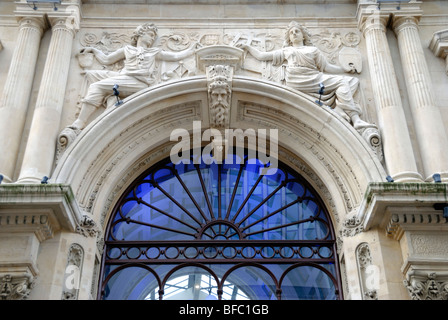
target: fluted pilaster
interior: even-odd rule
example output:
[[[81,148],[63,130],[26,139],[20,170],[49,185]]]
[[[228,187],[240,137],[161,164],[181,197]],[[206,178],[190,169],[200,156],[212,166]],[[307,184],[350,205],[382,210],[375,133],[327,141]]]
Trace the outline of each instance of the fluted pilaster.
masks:
[[[39,183],[44,176],[50,176],[54,160],[56,141],[59,129],[70,63],[71,53],[75,29],[67,17],[49,18],[52,25],[52,35],[39,92],[31,125],[29,137],[26,148],[19,180],[20,183]]]
[[[418,28],[418,19],[414,16],[395,16],[393,22],[393,27],[398,39],[398,44],[409,97],[409,101],[413,117],[416,132],[426,177],[430,179],[434,173],[441,173],[444,180],[448,181],[448,139],[443,122],[440,111],[435,102],[435,98],[431,78],[419,35]]]
[[[377,15],[370,14],[365,16],[361,16],[362,22],[360,26],[366,40],[368,59],[372,85],[378,116],[382,136],[385,160],[388,172],[397,182],[417,182],[423,180],[417,171],[417,167],[407,124],[400,95],[398,84],[390,51],[386,35],[386,27],[389,17],[388,15],[382,16],[378,13]]]
[[[0,105],[0,150],[2,150],[2,155],[0,158],[0,172],[4,177],[4,182],[11,182],[13,178],[15,166],[17,161],[22,135],[26,119],[32,86],[41,39],[45,28],[45,23],[43,17],[22,17],[19,21],[19,31],[15,48],[6,80],[2,98]]]

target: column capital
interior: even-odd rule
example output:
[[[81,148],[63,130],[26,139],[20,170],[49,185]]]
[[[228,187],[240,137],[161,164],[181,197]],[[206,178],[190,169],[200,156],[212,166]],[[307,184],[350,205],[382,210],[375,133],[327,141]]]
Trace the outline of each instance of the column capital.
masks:
[[[409,28],[409,27],[413,28],[418,29],[418,25],[421,17],[421,15],[401,14],[396,14],[392,16],[391,26],[395,33],[399,33],[403,28]]]
[[[57,11],[47,13],[47,17],[50,24],[53,30],[58,29],[63,29],[67,31],[71,31],[74,35],[79,30],[80,26],[81,13],[80,9],[80,5],[77,3],[64,3],[59,6]]]
[[[26,28],[33,28],[37,30],[43,34],[43,31],[47,29],[48,28],[48,24],[46,20],[42,17],[36,16],[21,16],[16,18],[19,24],[19,29]]]
[[[389,22],[390,18],[390,12],[382,11],[378,9],[377,5],[370,3],[372,4],[365,3],[367,4],[360,4],[358,7],[357,17],[358,23],[358,27],[364,34],[368,31],[374,29],[385,31]]]

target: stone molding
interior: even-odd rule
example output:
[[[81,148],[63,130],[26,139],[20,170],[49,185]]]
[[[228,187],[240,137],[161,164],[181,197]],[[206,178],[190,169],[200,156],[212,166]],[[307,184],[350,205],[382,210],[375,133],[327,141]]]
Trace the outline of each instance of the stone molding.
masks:
[[[422,229],[434,227],[437,228],[446,226],[446,219],[444,218],[442,213],[404,213],[395,213],[391,215],[390,219],[385,228],[387,236],[391,238],[396,240],[400,240],[406,230],[413,229]]]

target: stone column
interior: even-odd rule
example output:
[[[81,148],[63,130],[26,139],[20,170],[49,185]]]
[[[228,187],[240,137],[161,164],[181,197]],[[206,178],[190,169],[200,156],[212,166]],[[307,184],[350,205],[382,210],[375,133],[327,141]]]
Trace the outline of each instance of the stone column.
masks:
[[[422,178],[418,172],[405,116],[393,63],[386,35],[386,27],[389,15],[373,14],[363,13],[360,18],[360,29],[363,31],[366,41],[369,67],[370,71],[372,87],[376,105],[383,144],[385,161],[388,173],[393,177],[396,182],[421,182]]]
[[[22,133],[24,128],[36,65],[40,44],[45,26],[44,17],[21,17],[19,23],[19,31],[16,45],[4,87],[4,91],[0,105],[0,148],[2,155],[0,158],[0,172],[4,177],[4,182],[12,182],[16,163],[21,141]]]
[[[75,33],[75,25],[71,24],[72,16],[63,16],[53,17],[48,17],[52,26],[52,35],[47,58],[32,121],[28,139],[18,183],[39,183],[45,175],[50,177],[54,160],[57,136],[60,130],[60,123],[71,56],[72,46]]]
[[[393,19],[393,28],[397,36],[404,74],[406,81],[407,88],[411,110],[413,115],[415,128],[423,162],[425,176],[432,181],[432,175],[435,173],[441,173],[444,182],[448,182],[448,139],[444,124],[439,109],[436,105],[431,78],[422,47],[418,31],[418,20],[416,16],[401,15],[395,15]]]

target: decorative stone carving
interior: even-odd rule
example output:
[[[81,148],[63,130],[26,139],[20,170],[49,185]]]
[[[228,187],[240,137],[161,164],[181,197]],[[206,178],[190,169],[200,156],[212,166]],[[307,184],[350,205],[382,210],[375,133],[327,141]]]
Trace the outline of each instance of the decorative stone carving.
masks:
[[[317,47],[312,45],[311,35],[305,27],[293,21],[288,26],[285,37],[285,43],[283,48],[269,52],[263,52],[252,46],[241,42],[239,46],[249,51],[253,57],[261,61],[272,61],[273,65],[282,66],[282,75],[280,78],[285,80],[285,85],[313,96],[324,104],[330,106],[345,119],[351,122],[354,128],[358,130],[364,128],[376,128],[376,126],[363,121],[360,117],[362,112],[359,103],[354,98],[359,86],[359,80],[354,77],[336,74],[347,72],[356,73],[355,63],[360,63],[356,61],[352,63],[345,61],[348,67],[336,65],[331,63]]]
[[[426,278],[413,277],[409,280],[404,280],[403,282],[412,300],[448,300],[448,279],[445,279],[437,281],[437,273],[429,273]]]
[[[84,215],[80,221],[79,224],[76,229],[76,232],[86,237],[95,237],[98,233],[99,231],[96,224],[94,220],[86,215]]]
[[[156,65],[156,60],[180,60],[193,54],[196,43],[188,49],[178,52],[169,52],[156,47],[152,47],[157,36],[157,28],[152,24],[147,23],[137,27],[134,32],[131,44],[120,48],[110,54],[106,54],[94,47],[87,47],[82,50],[82,54],[93,53],[98,61],[104,65],[110,65],[119,62],[124,62],[124,68],[118,72],[109,70],[91,70],[86,73],[91,81],[90,85],[85,96],[82,101],[81,110],[76,120],[70,127],[74,129],[82,130],[85,126],[91,114],[99,107],[104,104],[104,99],[112,94],[114,86],[118,89],[118,93],[123,97],[139,91],[148,87],[156,83],[155,69]]]
[[[384,158],[382,142],[381,136],[378,129],[376,128],[364,128],[357,131],[361,134],[361,135],[368,143],[371,148],[377,156],[380,161],[383,162]]]
[[[216,65],[214,66],[208,67],[207,72],[208,82],[209,112],[210,126],[219,129],[223,129],[228,128],[231,98],[231,82],[233,74],[233,70],[230,66],[220,65]]]
[[[364,227],[363,227],[361,219],[359,219],[356,215],[346,219],[343,223],[343,227],[340,232],[342,236],[347,237],[351,237],[356,235],[364,231]]]
[[[413,226],[414,229],[420,227],[442,227],[446,223],[441,213],[427,213],[423,214],[419,213],[396,213],[391,215],[390,219],[386,226],[386,232],[387,236],[391,238],[396,240],[400,240],[404,233],[404,229]],[[433,245],[432,248],[436,248]],[[435,245],[435,243],[432,244]]]
[[[59,159],[69,145],[74,141],[81,131],[81,130],[74,128],[69,128],[67,127],[60,133],[57,140],[56,156],[55,163],[55,167],[57,164]]]
[[[446,64],[445,71],[448,76],[448,29],[444,30],[442,30],[435,33],[434,34],[431,40],[429,47],[434,54],[438,57],[442,58],[446,60]]]
[[[64,280],[64,286],[61,300],[77,300],[79,291],[79,285],[84,256],[84,251],[82,247],[78,244],[75,243],[70,246],[66,267],[66,270]]]
[[[28,275],[22,275],[4,274],[0,276],[0,300],[22,300],[26,299],[29,295],[35,284],[35,279]]]
[[[370,275],[369,269],[372,265],[372,260],[369,247],[367,243],[361,243],[356,250],[356,254],[358,266],[358,270],[361,282],[361,291],[363,295],[365,300],[378,300],[377,293],[377,289],[373,288],[371,282],[370,284],[368,278],[375,275]]]

